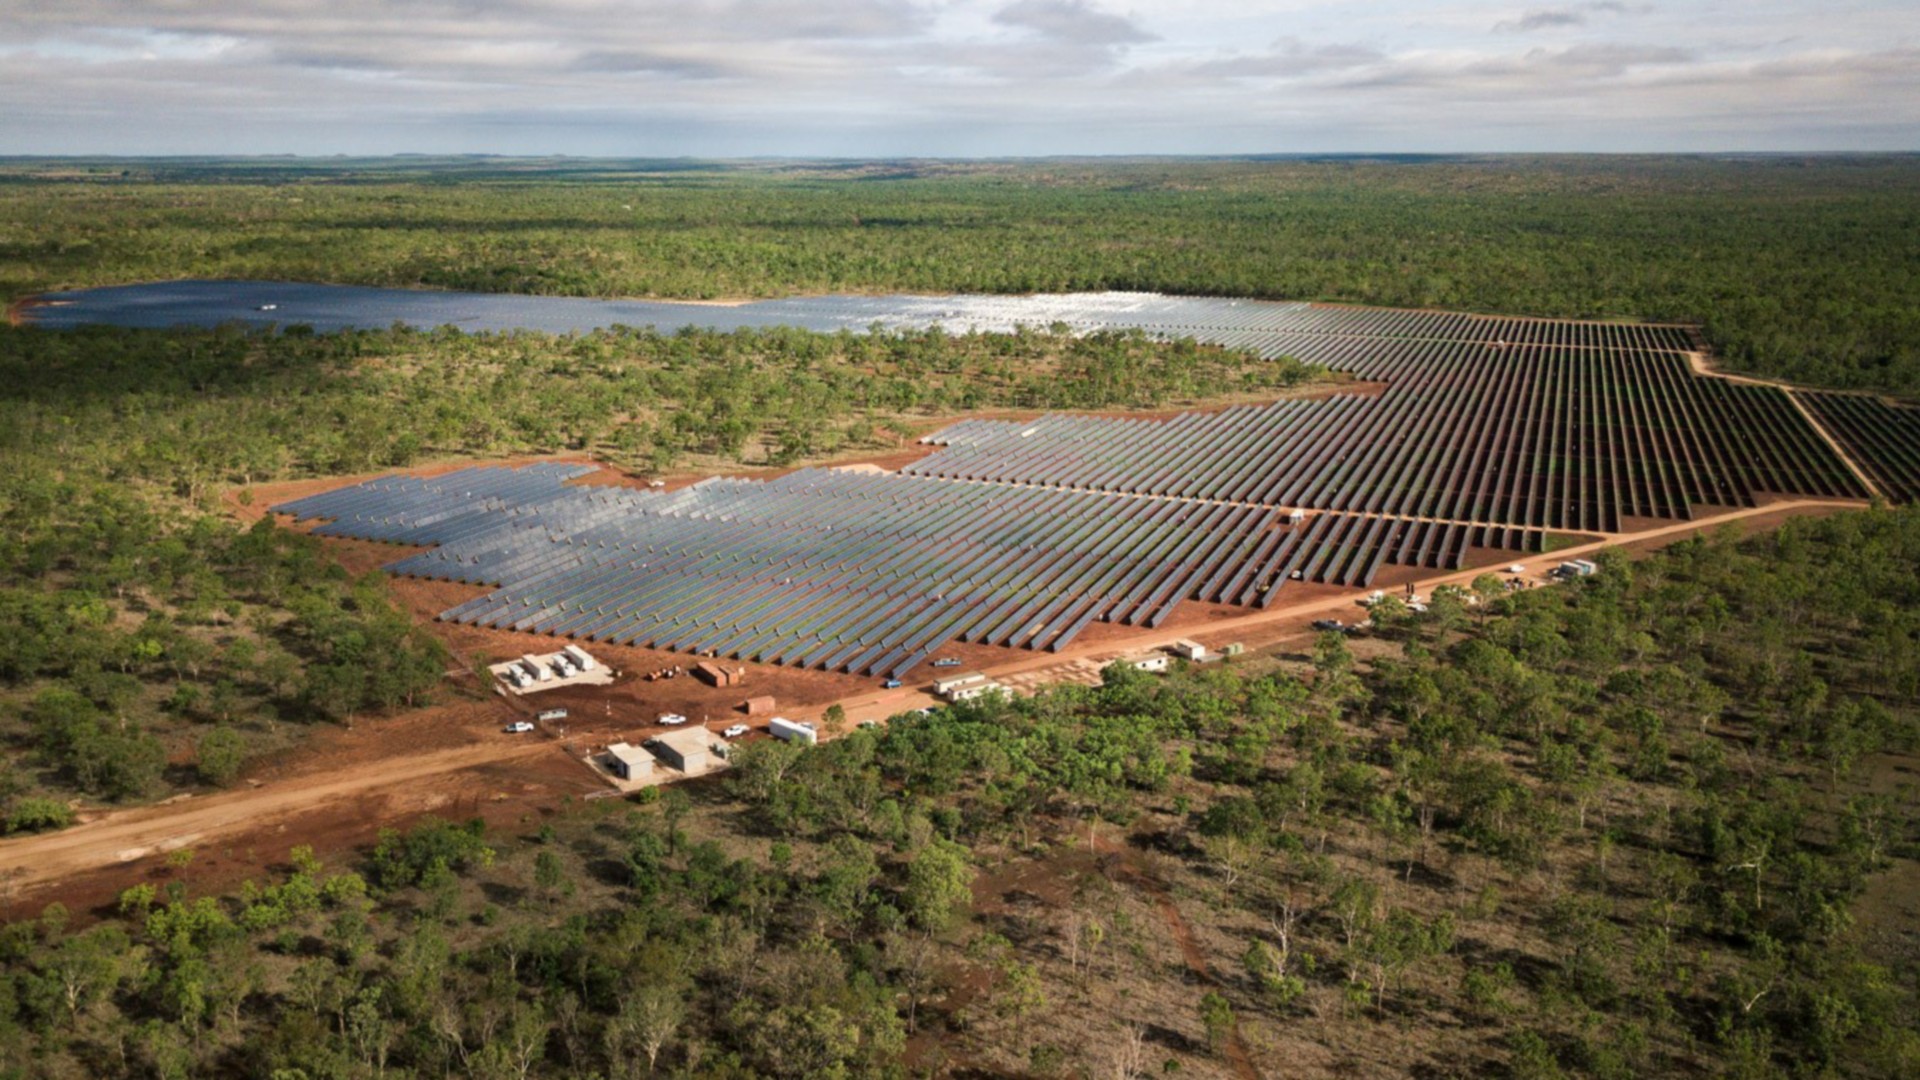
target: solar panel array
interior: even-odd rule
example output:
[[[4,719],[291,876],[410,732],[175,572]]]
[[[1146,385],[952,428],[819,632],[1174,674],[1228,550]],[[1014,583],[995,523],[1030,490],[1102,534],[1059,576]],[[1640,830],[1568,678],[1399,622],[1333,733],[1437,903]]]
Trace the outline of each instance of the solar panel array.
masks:
[[[954,640],[1058,651],[1095,621],[1157,628],[1187,598],[1265,607],[1289,579],[1367,585],[1385,562],[1458,567],[1468,545],[1538,550],[1544,536],[1534,531],[1437,526],[1372,516],[1310,517],[1296,523],[1274,508],[941,481],[844,470],[806,470],[772,481],[714,479],[672,493],[565,484],[585,469],[541,464],[522,470],[475,468],[434,478],[392,477],[274,507],[301,519],[330,518],[316,533],[435,546],[387,567],[398,574],[499,586],[493,592],[443,613],[443,619],[492,627],[760,661],[898,677]]]
[[[1797,392],[1812,412],[1890,500],[1905,503],[1920,498],[1920,408],[1891,404],[1877,397],[1856,394]]]
[[[1749,507],[1761,492],[1859,498],[1866,494],[1854,475],[1779,389],[1696,376],[1680,353],[1561,345],[1491,346],[1463,342],[1328,340],[1342,355],[1310,357],[1390,384],[1377,397],[1351,394],[1182,415],[1166,421],[1053,415],[1033,422],[964,421],[924,439],[945,449],[902,470],[913,475],[1250,502],[1262,505],[1377,513],[1573,531],[1621,531],[1624,517],[1693,519],[1696,506]]]
[[[1078,297],[812,298],[721,309],[717,318],[817,327],[946,323],[990,330],[1060,321],[1078,329],[1129,328],[1295,356],[1386,384],[1386,390],[1142,420],[1053,415],[1027,422],[964,420],[928,438],[942,449],[897,474],[811,469],[772,481],[714,479],[674,493],[576,485],[586,466],[468,469],[434,478],[395,476],[275,507],[304,519],[329,519],[317,532],[431,547],[389,567],[399,573],[494,587],[442,616],[469,624],[785,664],[899,677],[952,641],[1059,650],[1096,621],[1159,627],[1185,599],[1265,607],[1292,581],[1369,586],[1385,565],[1459,569],[1476,549],[1543,551],[1548,530],[1618,531],[1633,518],[1693,519],[1699,506],[1752,506],[1763,493],[1864,497],[1865,487],[1782,390],[1697,376],[1685,355],[1696,343],[1685,328],[1117,294]],[[1918,413],[1847,395],[1808,395],[1808,403],[1897,498],[1920,490]]]

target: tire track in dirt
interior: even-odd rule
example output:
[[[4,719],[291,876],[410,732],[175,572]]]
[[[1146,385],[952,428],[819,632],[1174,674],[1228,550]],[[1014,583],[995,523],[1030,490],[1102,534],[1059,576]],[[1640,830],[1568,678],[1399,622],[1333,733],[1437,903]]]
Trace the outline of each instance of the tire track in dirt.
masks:
[[[1190,928],[1174,903],[1163,882],[1141,865],[1132,848],[1095,836],[1092,846],[1096,852],[1114,856],[1124,880],[1144,893],[1153,903],[1181,951],[1187,969],[1202,983],[1225,990],[1225,984],[1213,971]],[[1227,1032],[1226,1054],[1235,1073],[1243,1080],[1264,1080],[1263,1075],[1254,1064],[1247,1050],[1235,1017]]]

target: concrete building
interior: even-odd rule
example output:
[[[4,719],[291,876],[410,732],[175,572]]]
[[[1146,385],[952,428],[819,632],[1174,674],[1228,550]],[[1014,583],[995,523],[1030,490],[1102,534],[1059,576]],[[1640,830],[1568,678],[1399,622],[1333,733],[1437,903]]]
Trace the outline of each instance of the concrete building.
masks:
[[[654,754],[663,762],[689,776],[698,776],[710,770],[715,764],[714,744],[722,740],[701,726],[682,730],[672,731],[657,737],[651,744]]]
[[[605,754],[606,764],[610,771],[621,779],[631,781],[644,778],[652,774],[655,759],[642,748],[620,742],[609,745]]]

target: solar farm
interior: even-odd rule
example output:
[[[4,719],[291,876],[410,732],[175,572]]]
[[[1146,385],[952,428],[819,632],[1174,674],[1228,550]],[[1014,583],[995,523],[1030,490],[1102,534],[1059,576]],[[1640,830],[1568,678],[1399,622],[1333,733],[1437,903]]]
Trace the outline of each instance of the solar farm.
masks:
[[[490,587],[491,591],[442,613],[442,619],[507,630],[899,679],[954,642],[1059,652],[1095,623],[1158,629],[1187,601],[1257,610],[1279,604],[1296,584],[1371,587],[1386,567],[1462,570],[1548,550],[1567,535],[1607,538],[1787,500],[1906,499],[1920,489],[1920,411],[1846,394],[1805,394],[1698,374],[1689,329],[1289,304],[1149,298],[1124,305],[1100,295],[1061,320],[1079,328],[1130,327],[1317,362],[1386,388],[1144,420],[1054,414],[1027,421],[963,420],[924,438],[931,453],[895,473],[815,467],[770,480],[713,478],[673,492],[578,483],[592,466],[475,467],[436,477],[392,476],[274,507],[333,535],[426,547],[388,566],[393,573]],[[895,322],[964,317],[973,325],[1015,324],[1037,298],[830,299],[837,318]]]

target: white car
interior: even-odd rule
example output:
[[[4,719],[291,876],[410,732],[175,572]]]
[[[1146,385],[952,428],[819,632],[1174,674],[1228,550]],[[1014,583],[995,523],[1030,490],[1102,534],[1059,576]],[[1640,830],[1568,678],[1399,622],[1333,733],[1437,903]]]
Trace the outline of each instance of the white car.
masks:
[[[723,737],[730,739],[737,738],[745,735],[751,730],[748,724],[735,724],[724,729],[722,733]]]
[[[680,725],[687,722],[687,717],[680,714],[669,713],[660,715],[659,720],[660,724],[671,726]]]
[[[528,733],[535,731],[535,726],[532,722],[520,721],[508,725],[504,730],[508,733]]]

